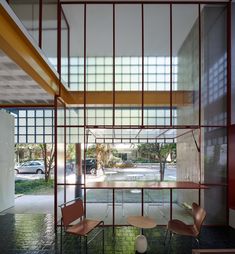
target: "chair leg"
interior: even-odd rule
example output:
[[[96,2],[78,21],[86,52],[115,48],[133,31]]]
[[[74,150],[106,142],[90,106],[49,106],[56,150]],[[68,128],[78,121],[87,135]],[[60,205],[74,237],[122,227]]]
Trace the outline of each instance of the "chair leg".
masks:
[[[85,238],[85,253],[87,254],[88,252],[88,248],[87,239],[87,235]]]
[[[197,246],[199,249],[200,244],[199,240],[196,236],[195,238],[196,243],[197,241]]]
[[[173,236],[173,234],[174,233],[170,232],[169,245],[171,244],[171,240]]]
[[[79,248],[82,253],[82,238],[83,237],[79,236]]]
[[[62,239],[63,241],[62,236],[62,220],[61,218],[61,222],[60,233],[60,253],[62,253]]]
[[[167,227],[167,229],[165,233],[164,241],[164,245],[165,245],[168,234],[169,231]]]
[[[61,231],[61,233],[60,236],[61,234],[60,239],[60,253],[62,254],[62,228],[60,229]]]
[[[102,250],[103,252],[101,253],[104,253],[104,223],[103,225],[103,230],[102,235],[103,239],[102,244]]]
[[[171,253],[171,240],[173,236],[173,233],[172,232],[168,230],[170,234],[168,243],[167,248],[166,254],[167,253],[171,254],[169,253]],[[168,233],[168,232],[167,231],[167,233]]]

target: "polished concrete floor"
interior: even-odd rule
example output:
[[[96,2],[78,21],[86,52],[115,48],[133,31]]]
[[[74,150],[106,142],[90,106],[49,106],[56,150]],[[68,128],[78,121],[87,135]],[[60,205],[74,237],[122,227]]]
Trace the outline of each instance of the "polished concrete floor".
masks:
[[[0,214],[0,253],[3,254],[27,254],[34,254],[81,253],[85,253],[84,247],[84,243],[79,241],[76,237],[65,235],[62,238],[62,252],[60,246],[61,241],[60,234],[60,230],[59,228],[57,234],[54,234],[53,216],[49,214]],[[129,226],[124,226],[122,227],[115,227],[115,236],[113,236],[113,231],[112,227],[105,227],[104,248],[104,252],[102,249],[102,234],[97,237],[89,246],[88,253],[127,254],[135,253],[134,246],[135,237],[139,234],[139,229]],[[158,226],[153,229],[146,229],[144,232],[149,242],[147,253],[157,254],[166,253],[178,254],[191,253],[193,248],[197,248],[197,245],[195,241],[189,237],[175,236],[172,241],[171,245],[164,245],[165,226]],[[209,227],[203,226],[200,238],[200,248],[235,248],[235,229],[228,227]]]
[[[53,214],[54,210],[54,197],[51,195],[23,195],[16,198],[14,207],[6,210],[5,213],[16,214]],[[95,219],[103,220],[106,225],[112,225],[112,204],[110,199],[110,202],[103,203],[97,202],[91,202],[87,203],[87,217]],[[144,214],[156,220],[158,225],[166,225],[170,217],[170,203],[144,203]],[[127,217],[133,215],[141,215],[141,203],[130,203],[131,202],[121,202],[115,203],[115,225],[127,225]],[[176,203],[173,203],[173,218],[176,218],[182,220],[186,223],[192,223],[192,218],[189,212],[185,208],[181,206]],[[60,209],[58,206],[58,215],[60,218]]]

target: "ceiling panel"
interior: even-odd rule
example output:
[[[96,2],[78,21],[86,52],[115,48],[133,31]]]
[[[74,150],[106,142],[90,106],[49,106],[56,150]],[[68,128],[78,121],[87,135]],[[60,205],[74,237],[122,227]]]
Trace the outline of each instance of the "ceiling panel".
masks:
[[[89,134],[95,136],[93,137],[99,141],[97,142],[102,142],[106,143],[107,140],[111,142],[112,144],[112,142],[116,143],[115,140],[120,140],[120,142],[123,142],[123,140],[127,140],[131,143],[133,140],[139,142],[142,140],[147,143],[148,142],[176,142],[178,137],[179,137],[193,131],[193,129],[188,129],[190,128],[184,129],[137,129],[99,129],[95,128],[95,129],[91,128],[90,130],[89,128]]]
[[[4,52],[0,50],[0,104],[4,105],[5,104],[18,104],[22,105],[33,104],[52,104],[54,99],[53,96],[50,95],[44,90],[24,71],[9,58]]]

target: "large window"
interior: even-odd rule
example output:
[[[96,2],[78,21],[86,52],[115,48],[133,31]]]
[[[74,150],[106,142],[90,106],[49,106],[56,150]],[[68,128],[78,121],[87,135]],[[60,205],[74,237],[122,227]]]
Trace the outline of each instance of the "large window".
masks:
[[[15,115],[15,143],[54,143],[54,110],[50,109],[15,109],[10,111]]]
[[[115,90],[118,91],[142,91],[142,61],[141,57],[115,57]],[[111,91],[113,88],[113,62],[112,57],[88,57],[86,62],[87,66],[86,91]],[[145,76],[145,91],[170,91],[170,56],[152,56],[150,57],[145,57],[145,63],[144,70]],[[84,90],[84,58],[80,57],[72,57],[70,60],[70,90]],[[173,74],[173,86],[174,90],[177,90],[177,84],[178,58],[173,56],[172,70]],[[68,80],[68,66],[67,59],[62,59],[61,65],[62,79],[64,80]],[[56,62],[52,59],[51,60],[56,67]]]

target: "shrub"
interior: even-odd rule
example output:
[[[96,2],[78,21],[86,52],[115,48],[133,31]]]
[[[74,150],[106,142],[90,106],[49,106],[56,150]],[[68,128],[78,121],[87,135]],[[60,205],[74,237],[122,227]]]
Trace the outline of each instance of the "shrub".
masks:
[[[53,186],[53,180],[51,179],[47,182],[45,182],[45,179],[39,179],[35,180],[19,180],[15,181],[15,194],[53,194],[54,187]]]

